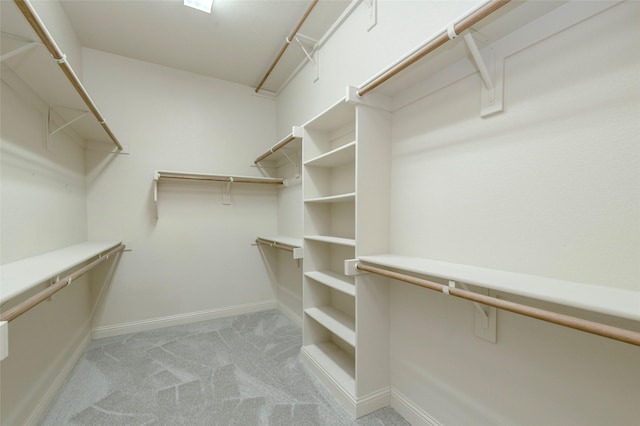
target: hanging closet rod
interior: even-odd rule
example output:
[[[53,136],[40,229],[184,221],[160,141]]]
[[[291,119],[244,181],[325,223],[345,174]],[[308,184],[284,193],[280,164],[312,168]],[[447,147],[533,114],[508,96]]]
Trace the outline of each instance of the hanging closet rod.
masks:
[[[291,252],[293,252],[296,247],[285,244],[280,242],[272,241],[261,238],[257,238],[255,242],[259,245],[264,245],[275,248]]]
[[[103,262],[113,255],[125,249],[125,244],[120,244],[119,246],[100,256],[95,260],[74,272],[57,281],[56,283],[50,286],[17,305],[0,314],[0,322],[5,321],[9,322],[16,318],[50,297],[67,286],[73,281]]]
[[[640,333],[603,324],[545,310],[468,291],[403,274],[368,265],[358,262],[356,268],[360,270],[409,283],[421,287],[440,292],[489,306],[563,326],[609,338],[634,345],[640,346]]]
[[[162,171],[156,171],[156,180],[172,179],[181,180],[204,181],[213,181],[231,183],[244,183],[267,184],[284,185],[284,179],[276,178],[251,177],[243,176],[216,175],[212,174],[189,173]]]
[[[293,135],[289,135],[289,136],[265,152],[257,158],[254,162],[254,164],[256,164],[268,157],[272,154],[285,146],[291,142],[297,139],[297,137]]]
[[[255,89],[255,93],[258,93],[261,88],[279,61],[289,45],[293,41],[295,36],[305,21],[312,10],[317,4],[318,0],[313,0],[309,6],[300,20],[290,34],[285,40],[285,42],[275,59],[264,75],[259,83]]]
[[[290,143],[295,140],[303,137],[303,132],[302,127],[296,126],[292,126],[292,133],[266,151],[254,161],[254,164],[258,164],[258,163],[277,151],[283,148]]]
[[[105,120],[100,113],[93,101],[77,76],[67,61],[66,56],[60,49],[53,38],[44,25],[28,0],[14,0],[16,4],[49,52],[55,60],[92,113],[116,146],[118,150],[123,150],[122,146],[105,122]]]
[[[410,66],[451,39],[454,38],[503,6],[507,4],[511,0],[490,0],[469,12],[468,14],[456,23],[452,24],[442,31],[438,33],[428,40],[419,48],[392,66],[356,91],[359,96],[363,96],[380,85]]]

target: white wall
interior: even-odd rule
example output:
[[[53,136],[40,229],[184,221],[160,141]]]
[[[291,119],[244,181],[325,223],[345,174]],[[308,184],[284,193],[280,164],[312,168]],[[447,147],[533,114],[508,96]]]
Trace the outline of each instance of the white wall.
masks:
[[[161,184],[159,191],[159,218],[156,222],[153,198],[153,173],[155,169],[242,175],[260,175],[251,165],[254,158],[275,141],[275,100],[253,95],[250,88],[88,49],[83,52],[85,84],[121,142],[129,148],[131,154],[115,156],[97,151],[87,151],[88,199],[88,231],[90,239],[124,239],[133,250],[124,255],[113,280],[97,325],[101,336],[214,316],[225,308],[262,309],[275,306],[273,288],[257,248],[251,245],[258,234],[275,234],[277,225],[277,188],[264,185],[233,184],[231,191],[232,205],[221,205],[223,184]]]
[[[87,231],[83,148],[62,132],[55,134],[47,150],[45,143],[44,120],[46,115],[3,81],[0,88],[1,116],[0,172],[1,258],[4,264],[84,241]],[[9,323],[9,356],[0,362],[0,422],[4,425],[23,425],[43,414],[65,377],[68,362],[79,348],[83,351],[90,335],[90,315],[92,307],[88,276],[75,280],[71,286]],[[31,292],[3,306],[3,311],[25,299]]]
[[[639,290],[640,274],[640,175],[638,57],[637,3],[630,2],[590,19],[507,58],[505,112],[483,120],[479,115],[480,79],[474,75],[458,81],[393,113],[391,245],[396,253],[576,281]],[[640,420],[637,404],[640,394],[636,378],[640,376],[639,351],[636,347],[506,313],[498,313],[498,344],[488,343],[473,336],[474,310],[470,304],[395,282],[391,286],[391,383],[395,395],[414,405],[413,412],[397,397],[393,403],[418,422],[436,421],[445,424],[637,424]],[[411,3],[380,2],[380,26],[374,29],[394,40],[396,32],[401,42],[381,44],[378,35],[355,35],[361,19],[356,12],[321,50],[322,68],[334,68],[336,75],[330,82],[311,83],[304,70],[281,93],[278,103],[278,128],[306,120],[342,95],[345,83],[357,85],[379,71],[385,59],[402,55],[401,43],[413,32],[415,44],[419,43],[418,28],[428,36],[449,22],[442,15],[435,28],[416,24],[433,2]],[[637,330],[639,324],[539,303],[543,306]],[[350,53],[367,52],[351,61]],[[523,300],[503,293],[504,299]]]

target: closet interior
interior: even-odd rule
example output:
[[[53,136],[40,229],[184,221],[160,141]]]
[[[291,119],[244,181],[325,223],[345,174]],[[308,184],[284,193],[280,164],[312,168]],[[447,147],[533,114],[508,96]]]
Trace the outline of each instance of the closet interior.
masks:
[[[604,353],[614,353],[624,360],[631,359],[640,344],[640,291],[629,283],[602,285],[580,281],[580,270],[560,278],[515,259],[511,270],[497,259],[502,237],[484,236],[469,225],[467,241],[455,226],[475,223],[471,216],[486,218],[503,208],[515,217],[519,211],[509,199],[525,200],[526,183],[512,193],[500,185],[509,179],[520,183],[515,167],[511,170],[502,146],[485,142],[500,126],[520,144],[516,127],[529,115],[520,99],[537,95],[507,84],[508,80],[527,79],[516,72],[521,52],[549,49],[550,39],[579,38],[583,27],[609,28],[621,19],[622,34],[609,34],[612,40],[631,40],[638,33],[628,21],[640,13],[636,3],[525,2],[489,1],[478,4],[359,86],[347,85],[339,99],[307,121],[291,125],[291,132],[252,159],[235,157],[229,167],[240,171],[236,174],[165,170],[166,159],[143,161],[144,167],[154,164],[134,186],[147,198],[129,210],[139,219],[154,215],[157,223],[144,225],[145,244],[130,246],[124,237],[93,241],[95,236],[126,234],[127,225],[110,223],[104,231],[84,232],[82,241],[3,262],[0,325],[0,358],[11,358],[10,321],[55,293],[104,260],[109,265],[85,280],[100,282],[91,289],[92,306],[85,337],[74,337],[77,347],[88,344],[90,335],[136,330],[276,307],[302,328],[301,360],[354,419],[391,405],[413,424],[451,424],[477,418],[481,424],[515,419],[516,414],[496,415],[496,402],[474,386],[463,388],[463,374],[448,380],[417,364],[425,345],[433,345],[428,362],[447,362],[446,353],[458,362],[467,355],[472,369],[486,362],[488,371],[500,371],[500,362],[515,361],[499,351],[502,338],[529,339],[512,330],[522,321],[511,312],[550,323],[550,329],[524,323],[537,336],[525,341],[533,347],[548,333],[552,342],[562,342],[560,326],[595,334]],[[118,141],[70,65],[82,65],[81,59],[63,54],[28,2],[15,1],[26,20],[5,17],[18,11],[2,6],[2,82],[43,115],[45,150],[60,131],[88,152],[81,161],[113,165],[129,155],[129,146]],[[132,307],[122,329],[113,319],[116,308],[111,307],[103,328],[94,328],[94,314],[110,290],[122,299],[126,285],[108,289],[118,268],[142,281],[139,271],[132,274],[127,255],[152,266],[154,232],[182,221],[198,224],[208,213],[176,219],[175,191],[163,199],[164,187],[209,188],[216,198],[210,221],[222,221],[202,231],[203,240],[228,231],[226,220],[235,215],[251,222],[230,246],[244,248],[236,260],[223,249],[209,254],[204,244],[180,247],[175,260],[164,251],[162,261],[182,269],[175,276],[190,280],[190,255],[205,264],[218,257],[205,299],[211,297],[211,286],[224,285],[225,307],[193,309],[189,312],[167,311],[161,319],[135,317]],[[256,260],[272,287],[249,301],[237,296],[241,285],[228,278]],[[169,306],[189,303],[172,284],[153,297]],[[485,182],[489,207],[479,209],[472,190]],[[105,188],[98,172],[89,167],[84,178]],[[498,153],[495,161],[479,154],[475,143]],[[196,189],[184,195],[185,204],[204,198]],[[522,254],[537,241],[523,232]],[[415,351],[403,350],[403,344],[419,336]],[[440,314],[443,321],[435,326],[421,320]],[[449,134],[466,125],[473,134]],[[564,182],[546,185],[549,194]],[[586,351],[591,339],[575,344]],[[93,210],[102,208],[93,192]],[[549,262],[546,271],[564,270]],[[450,147],[457,144],[469,147],[468,152]],[[235,189],[252,187],[234,198]],[[198,233],[184,224],[187,236]],[[507,123],[509,113],[516,117],[513,125]],[[254,208],[265,199],[265,211]],[[440,293],[419,292],[416,286]],[[566,237],[565,246],[578,244]],[[39,399],[53,398],[42,391]],[[218,217],[225,207],[229,216]],[[172,207],[165,216],[164,203]],[[459,177],[471,170],[468,180]],[[534,171],[528,178],[538,182]],[[175,163],[189,162],[180,156]]]

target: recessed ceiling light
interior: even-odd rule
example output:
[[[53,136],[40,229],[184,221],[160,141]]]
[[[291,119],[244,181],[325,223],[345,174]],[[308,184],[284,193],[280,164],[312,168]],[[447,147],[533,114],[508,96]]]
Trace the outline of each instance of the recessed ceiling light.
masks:
[[[211,11],[213,0],[184,0],[184,5],[207,13],[211,13]]]

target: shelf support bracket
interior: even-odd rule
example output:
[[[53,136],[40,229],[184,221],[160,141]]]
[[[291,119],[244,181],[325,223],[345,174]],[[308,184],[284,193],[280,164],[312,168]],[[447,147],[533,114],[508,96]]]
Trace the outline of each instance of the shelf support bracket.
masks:
[[[366,4],[369,8],[369,14],[368,21],[367,32],[371,31],[376,25],[377,23],[377,0],[366,0]]]
[[[302,34],[299,34],[294,37],[294,39],[299,45],[305,55],[309,61],[314,67],[313,76],[313,83],[319,79],[319,57],[317,48],[318,46],[318,41],[310,37],[306,36]],[[304,43],[310,46],[310,51],[306,49]],[[286,42],[290,43],[292,41],[287,38]]]
[[[290,157],[286,152],[285,149],[281,149],[283,150],[281,151],[284,157],[291,163],[295,170],[295,177],[296,179],[300,177],[300,171],[298,166]]]
[[[495,307],[483,306],[482,304],[475,302],[470,302],[474,305],[475,311],[475,336],[493,343],[497,343],[497,310]],[[489,295],[489,290],[483,288],[476,292],[481,293],[479,294]],[[471,291],[467,285],[463,283],[458,283],[463,290]],[[449,287],[456,287],[456,282],[454,281],[449,281]]]
[[[495,51],[492,47],[486,48],[490,57],[490,64],[493,70],[494,78],[492,78],[491,74],[479,50],[475,40],[471,33],[467,32],[464,35],[464,39],[473,60],[483,82],[481,90],[481,116],[484,117],[503,111],[503,66],[496,67]],[[502,66],[503,59],[500,60]]]
[[[55,112],[54,107],[50,106],[49,105],[46,126],[47,124],[47,150],[50,144],[53,135],[79,120],[90,114],[90,111],[76,110],[79,114],[75,117],[53,130],[51,130],[53,123],[53,112]]]
[[[234,182],[233,177],[229,177],[229,181],[226,184],[223,190],[223,197],[222,204],[225,205],[231,205],[230,193],[231,185]]]

